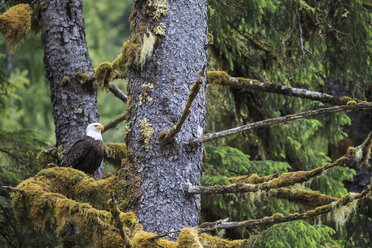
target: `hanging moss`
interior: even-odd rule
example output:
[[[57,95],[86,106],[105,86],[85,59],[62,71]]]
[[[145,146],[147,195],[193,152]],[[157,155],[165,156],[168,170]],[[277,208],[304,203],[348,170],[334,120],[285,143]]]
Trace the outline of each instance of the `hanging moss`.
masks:
[[[14,52],[18,44],[22,42],[25,38],[27,34],[31,27],[31,16],[32,12],[30,6],[27,4],[21,4],[14,6],[0,16],[0,29],[5,37],[7,43],[10,48],[11,52]]]

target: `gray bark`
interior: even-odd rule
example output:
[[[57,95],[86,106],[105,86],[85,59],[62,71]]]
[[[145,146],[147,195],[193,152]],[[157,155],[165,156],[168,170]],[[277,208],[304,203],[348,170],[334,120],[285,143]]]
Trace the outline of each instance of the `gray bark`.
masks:
[[[205,117],[205,84],[191,107],[192,111],[179,133],[173,142],[167,145],[161,146],[158,141],[159,133],[172,127],[180,118],[192,85],[199,78],[198,71],[206,65],[207,29],[207,16],[206,1],[194,0],[181,0],[179,1],[169,1],[169,11],[167,16],[161,19],[163,27],[167,27],[165,37],[159,37],[152,56],[142,69],[132,70],[129,75],[128,92],[133,107],[129,117],[131,127],[126,139],[128,150],[133,149],[133,154],[128,156],[128,162],[140,167],[139,172],[142,178],[141,186],[142,196],[137,205],[137,214],[145,230],[157,233],[178,229],[184,226],[194,226],[199,223],[200,201],[200,195],[188,195],[184,190],[185,184],[200,185],[202,154],[202,145],[188,145],[189,140],[198,137],[203,133]],[[151,83],[155,86],[150,93],[151,100],[140,104],[139,97],[143,90],[142,85]],[[147,145],[140,124],[145,118],[154,130]],[[143,14],[139,9],[134,20],[137,26],[136,19]]]
[[[92,74],[91,61],[88,52],[85,38],[83,12],[83,0],[49,0],[47,9],[42,12],[43,32],[44,56],[44,63],[46,67],[47,77],[50,82],[51,99],[52,101],[57,145],[62,145],[65,150],[68,150],[76,140],[85,134],[86,126],[90,123],[97,122],[98,118],[96,92],[86,85],[82,85],[79,81],[72,78],[76,72]],[[69,83],[61,84],[61,80],[64,76],[68,76],[72,79]]]

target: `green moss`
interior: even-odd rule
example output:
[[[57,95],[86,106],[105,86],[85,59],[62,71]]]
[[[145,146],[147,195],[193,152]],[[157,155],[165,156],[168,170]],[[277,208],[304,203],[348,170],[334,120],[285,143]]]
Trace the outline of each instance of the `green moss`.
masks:
[[[127,154],[126,144],[122,143],[114,143],[106,142],[105,145],[105,155],[104,159],[117,167],[121,165],[122,160],[125,159],[125,158]]]
[[[208,38],[208,43],[209,45],[213,45],[214,41],[214,37],[213,34],[209,33],[208,32],[207,40]]]
[[[31,28],[31,16],[32,12],[30,6],[27,4],[19,4],[12,7],[4,13],[0,15],[0,29],[4,36],[8,45],[10,48],[11,52],[14,52],[18,44],[24,40],[28,32]]]
[[[61,79],[60,84],[63,86],[65,86],[71,83],[71,81],[70,77],[66,76],[65,76]]]
[[[103,232],[103,241],[102,239],[103,246],[101,247],[106,248],[120,248],[125,247],[125,245],[121,236],[116,232],[115,232],[107,230]]]
[[[95,70],[95,75],[94,73],[95,80],[93,84],[93,88],[98,89],[98,88],[101,89],[108,88],[110,83],[113,79],[114,74],[113,71],[112,64],[109,62],[104,62],[100,64],[99,64]]]
[[[45,169],[46,168],[53,167],[59,164],[62,160],[64,152],[62,147],[57,148],[53,147],[50,148],[49,148],[40,152],[37,156],[38,163],[42,166],[41,167]]]

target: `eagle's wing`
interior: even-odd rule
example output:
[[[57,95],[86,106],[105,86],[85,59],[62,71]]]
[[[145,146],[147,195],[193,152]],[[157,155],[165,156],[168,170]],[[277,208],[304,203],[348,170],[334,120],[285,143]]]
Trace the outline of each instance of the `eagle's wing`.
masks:
[[[76,142],[70,149],[64,157],[62,162],[61,165],[66,167],[69,166],[74,168],[83,161],[86,156],[92,147],[92,142],[90,142],[89,138],[85,137]]]

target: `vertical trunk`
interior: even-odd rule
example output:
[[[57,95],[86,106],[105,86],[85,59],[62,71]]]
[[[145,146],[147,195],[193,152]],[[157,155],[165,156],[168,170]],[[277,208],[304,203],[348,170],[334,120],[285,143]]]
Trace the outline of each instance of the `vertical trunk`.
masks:
[[[44,61],[47,73],[47,77],[50,82],[51,96],[56,132],[57,145],[62,145],[65,150],[68,150],[76,140],[85,134],[85,130],[87,125],[98,120],[96,91],[87,86],[83,85],[77,80],[73,78],[74,74],[79,73],[86,73],[90,74],[92,71],[90,58],[88,52],[85,38],[83,12],[83,0],[48,0],[48,7],[42,12],[44,53]],[[61,82],[65,75],[71,79]]]
[[[200,184],[202,153],[202,146],[191,146],[187,144],[191,138],[199,136],[203,133],[205,114],[205,90],[204,86],[192,105],[192,111],[175,140],[169,145],[161,146],[157,140],[160,132],[169,128],[176,124],[186,103],[191,86],[198,79],[198,71],[206,66],[207,30],[207,12],[205,0],[181,0],[177,1],[168,1],[169,12],[160,20],[166,31],[165,36],[157,35],[153,54],[144,65],[132,69],[129,76],[128,91],[130,98],[128,105],[130,129],[126,137],[128,148],[128,162],[133,166],[139,167],[139,173],[142,179],[140,185],[141,197],[136,207],[138,217],[145,230],[158,233],[187,226],[195,226],[199,223],[200,197],[195,195],[187,195],[184,191],[184,187],[189,183],[196,185]],[[143,18],[149,25],[147,33],[155,26],[160,22],[145,16],[151,8],[145,6],[150,1],[137,0],[132,17],[132,34],[143,27]],[[144,36],[149,34],[136,33]]]

